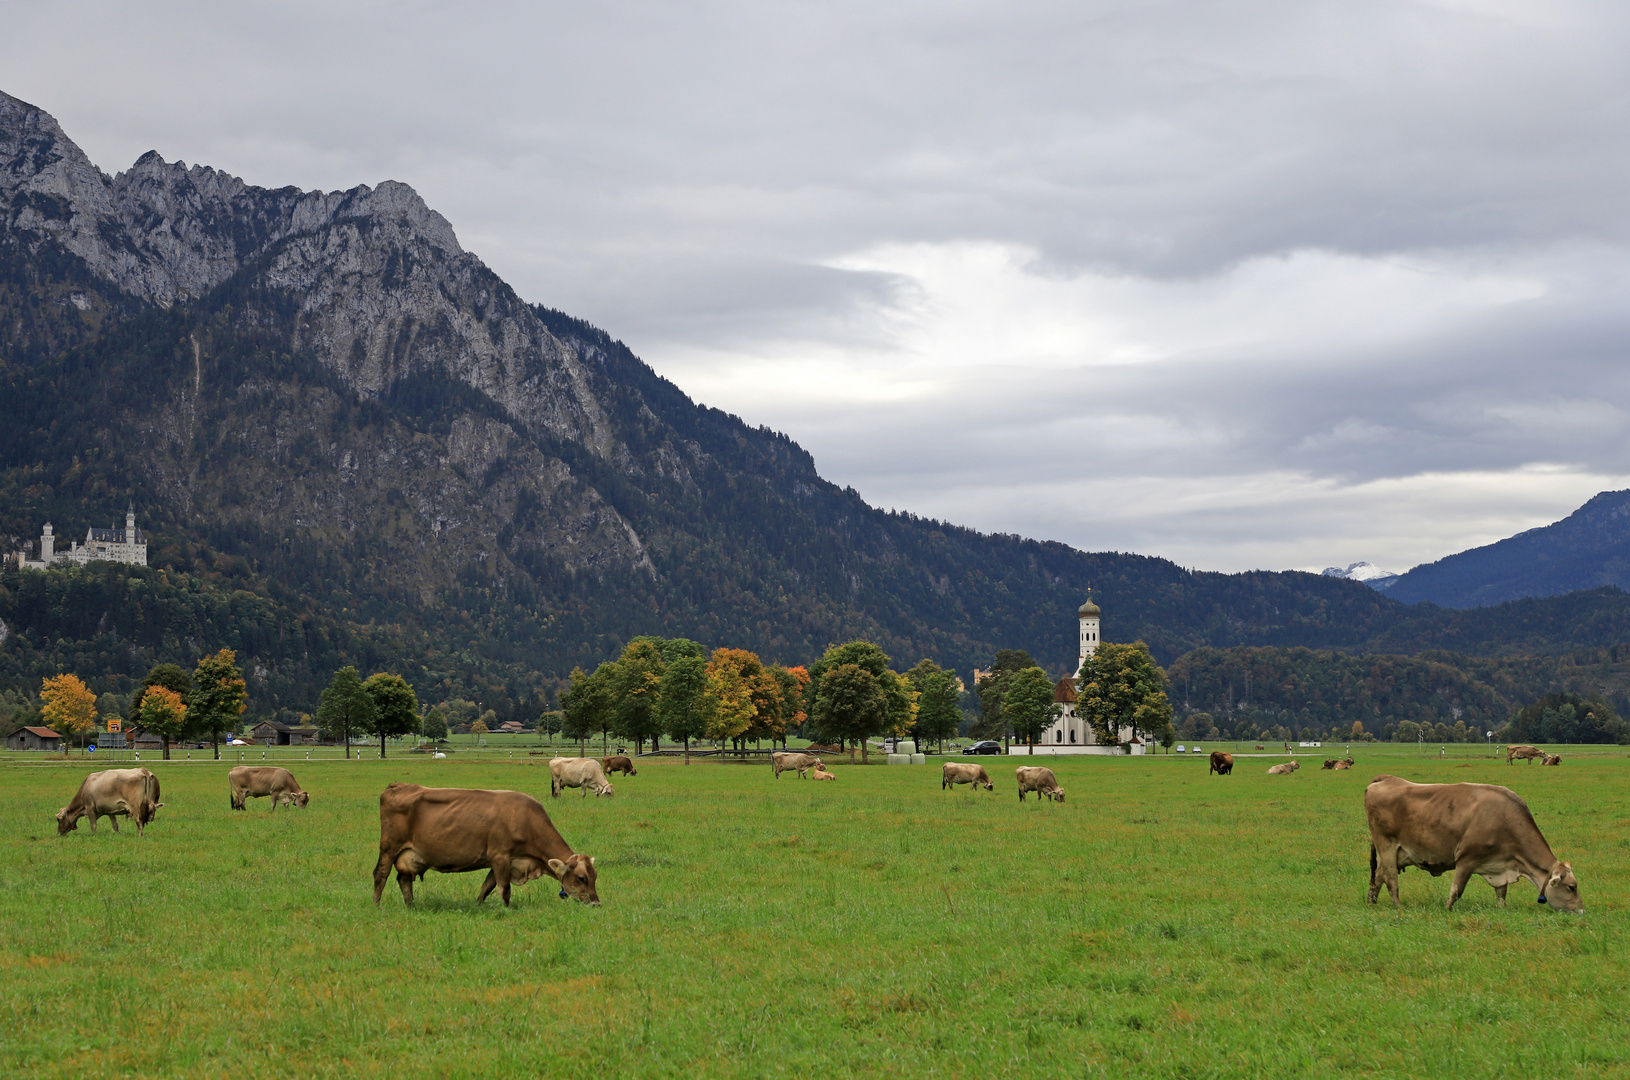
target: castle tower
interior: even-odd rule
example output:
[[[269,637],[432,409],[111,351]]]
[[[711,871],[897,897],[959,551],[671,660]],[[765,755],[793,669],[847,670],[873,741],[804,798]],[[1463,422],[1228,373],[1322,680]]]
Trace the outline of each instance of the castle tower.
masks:
[[[1080,633],[1079,643],[1080,647],[1078,667],[1093,655],[1099,643],[1100,617],[1100,608],[1092,601],[1089,588],[1089,598],[1078,610]]]
[[[55,557],[53,526],[48,522],[43,527],[40,552],[40,559],[43,564],[50,565]]]
[[[127,505],[127,511],[123,543],[133,545],[136,541],[135,517],[132,504]]]

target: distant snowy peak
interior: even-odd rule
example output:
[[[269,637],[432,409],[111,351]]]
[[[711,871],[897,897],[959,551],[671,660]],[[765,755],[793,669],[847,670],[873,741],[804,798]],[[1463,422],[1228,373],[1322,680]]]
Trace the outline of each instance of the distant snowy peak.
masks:
[[[1364,582],[1377,590],[1386,591],[1401,575],[1380,569],[1365,561],[1354,562],[1344,569],[1337,567],[1329,567],[1323,570],[1322,575]]]

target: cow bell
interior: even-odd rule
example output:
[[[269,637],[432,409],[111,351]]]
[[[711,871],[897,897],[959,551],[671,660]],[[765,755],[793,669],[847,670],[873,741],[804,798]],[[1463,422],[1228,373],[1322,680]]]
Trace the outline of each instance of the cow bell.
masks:
[[[1546,897],[1542,893],[1537,899],[1538,904],[1545,904],[1548,902]]]
[[[563,900],[570,899],[565,889],[561,888],[559,892],[559,898]],[[1542,897],[1540,902],[1544,902]]]

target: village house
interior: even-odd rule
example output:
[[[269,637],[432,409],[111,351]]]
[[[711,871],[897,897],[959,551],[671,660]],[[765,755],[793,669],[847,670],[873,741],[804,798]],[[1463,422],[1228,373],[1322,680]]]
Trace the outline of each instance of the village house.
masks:
[[[315,744],[320,741],[320,731],[312,726],[290,726],[277,721],[268,720],[255,725],[249,733],[258,743],[269,745],[300,745]]]
[[[7,748],[11,750],[37,750],[60,751],[63,737],[48,727],[29,726],[20,729],[7,738]]]

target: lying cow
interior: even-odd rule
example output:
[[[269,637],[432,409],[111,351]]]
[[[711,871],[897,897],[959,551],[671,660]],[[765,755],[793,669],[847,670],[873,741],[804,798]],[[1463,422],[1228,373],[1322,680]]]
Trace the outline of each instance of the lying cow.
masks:
[[[1354,760],[1349,757],[1335,762],[1334,768],[1339,771],[1344,770],[1350,770],[1354,764]]]
[[[258,766],[236,766],[229,771],[228,776],[232,810],[245,810],[247,797],[272,797],[272,813],[280,805],[306,807],[309,803],[310,794],[303,790],[290,771],[280,767]]]
[[[624,755],[612,755],[600,759],[603,771],[608,775],[616,773],[621,773],[628,776],[634,776],[638,774],[630,757]]]
[[[1475,783],[1416,784],[1392,775],[1381,775],[1367,785],[1364,802],[1372,842],[1369,902],[1374,903],[1383,884],[1399,907],[1398,879],[1404,868],[1417,865],[1436,877],[1449,869],[1454,871],[1447,907],[1452,908],[1473,874],[1483,875],[1494,889],[1500,906],[1504,905],[1508,885],[1526,876],[1539,890],[1539,901],[1561,911],[1582,911],[1577,882],[1570,865],[1555,858],[1523,799],[1505,787]]]
[[[1018,787],[1019,801],[1023,802],[1027,793],[1032,791],[1051,800],[1061,802],[1065,801],[1065,794],[1058,785],[1054,774],[1050,768],[1021,766],[1016,769]]]
[[[835,781],[836,778],[834,774],[826,770],[822,764],[817,763],[810,773],[810,778],[817,781]]]
[[[1300,767],[1300,761],[1290,761],[1270,766],[1267,770],[1268,775],[1287,775],[1292,773]]]
[[[1322,770],[1334,770],[1338,764],[1338,759],[1326,759],[1322,766]]]
[[[574,852],[555,829],[542,805],[530,795],[513,791],[424,787],[416,784],[391,783],[380,796],[380,847],[374,874],[375,900],[379,904],[389,874],[394,867],[405,904],[413,905],[412,880],[433,869],[446,874],[488,869],[488,873],[477,898],[480,903],[497,887],[506,906],[510,905],[511,887],[547,875],[560,881],[561,896],[598,906],[595,860]]]
[[[163,806],[158,778],[144,766],[139,768],[106,770],[86,775],[71,802],[56,814],[58,834],[63,835],[76,829],[79,818],[89,815],[91,833],[95,833],[99,816],[110,817],[115,833],[119,831],[118,816],[131,817],[141,837],[146,825],[155,819],[157,809]]]
[[[1233,755],[1220,751],[1214,751],[1210,753],[1208,775],[1214,773],[1218,775],[1230,775],[1234,764]]]
[[[1545,754],[1541,762],[1542,766],[1555,766],[1560,764],[1561,759],[1561,755]]]
[[[568,758],[556,757],[549,762],[552,777],[551,784],[551,795],[558,798],[564,789],[569,787],[580,789],[581,796],[585,797],[592,790],[597,797],[614,795],[614,789],[606,777],[600,761],[593,758]]]
[[[981,785],[988,791],[994,791],[993,786],[984,766],[972,763],[945,762],[942,766],[942,791],[960,784],[971,784],[976,791]]]
[[[796,771],[799,778],[805,778],[808,770],[815,767],[824,767],[819,758],[811,754],[796,752],[773,752],[771,756],[772,771],[776,780],[783,771]]]
[[[1534,759],[1541,759],[1545,758],[1545,752],[1535,747],[1527,745],[1507,746],[1507,757],[1508,765],[1517,759],[1527,760],[1531,764]]]

